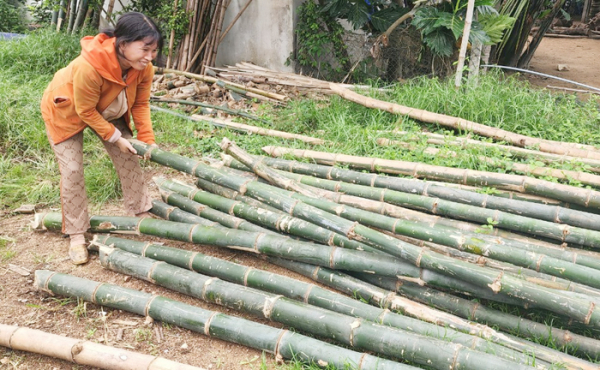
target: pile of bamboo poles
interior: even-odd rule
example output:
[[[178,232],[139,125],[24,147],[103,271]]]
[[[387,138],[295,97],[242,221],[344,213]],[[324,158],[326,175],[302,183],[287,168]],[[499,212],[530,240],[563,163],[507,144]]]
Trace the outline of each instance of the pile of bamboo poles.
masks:
[[[596,339],[600,328],[600,253],[594,251],[600,247],[600,192],[533,180],[485,179],[518,191],[529,192],[531,198],[511,199],[414,179],[404,179],[335,168],[331,160],[321,165],[251,156],[225,138],[221,146],[225,153],[222,162],[209,164],[132,141],[139,154],[152,161],[197,177],[196,185],[155,178],[163,199],[153,201],[152,213],[165,220],[148,218],[92,216],[91,223],[102,266],[194,297],[274,321],[306,334],[354,349],[349,351],[304,336],[293,340],[274,329],[243,321],[232,332],[233,319],[217,313],[192,313],[192,308],[160,298],[145,297],[142,293],[43,271],[36,273],[36,285],[49,291],[147,315],[211,335],[269,351],[287,358],[301,350],[305,361],[338,365],[351,362],[363,369],[411,368],[392,360],[403,360],[413,366],[440,369],[475,369],[538,368],[597,369],[591,361],[600,357],[600,341]],[[137,234],[246,251],[317,281],[319,286],[190,251],[100,233]],[[36,227],[60,231],[62,219],[60,213],[37,216]],[[540,318],[552,316],[552,321],[540,322],[524,317],[533,308]],[[580,210],[562,207],[557,201],[579,204]],[[362,355],[352,350],[384,356],[392,361]],[[515,309],[499,311],[494,301]],[[443,182],[459,177],[438,175]],[[376,164],[369,164],[369,171],[382,168]],[[132,303],[132,296],[140,297],[139,303]]]

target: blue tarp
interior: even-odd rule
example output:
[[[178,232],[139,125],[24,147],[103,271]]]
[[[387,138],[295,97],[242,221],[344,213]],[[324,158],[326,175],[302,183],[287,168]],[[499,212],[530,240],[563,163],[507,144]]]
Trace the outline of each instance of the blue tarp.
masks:
[[[0,40],[7,40],[18,39],[26,37],[27,36],[23,34],[11,33],[1,33],[0,31]]]

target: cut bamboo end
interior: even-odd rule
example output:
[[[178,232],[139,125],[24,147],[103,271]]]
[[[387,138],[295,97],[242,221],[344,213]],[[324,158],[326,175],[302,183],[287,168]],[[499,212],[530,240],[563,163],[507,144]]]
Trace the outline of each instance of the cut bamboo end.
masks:
[[[32,229],[38,231],[43,231],[48,229],[45,227],[43,222],[44,218],[47,214],[48,213],[36,213],[34,219],[31,224]]]
[[[98,367],[103,369],[126,370],[204,370],[201,368],[175,362],[164,358],[147,355],[122,349],[76,339],[27,328],[0,324],[0,345],[13,349],[36,353],[83,365]]]

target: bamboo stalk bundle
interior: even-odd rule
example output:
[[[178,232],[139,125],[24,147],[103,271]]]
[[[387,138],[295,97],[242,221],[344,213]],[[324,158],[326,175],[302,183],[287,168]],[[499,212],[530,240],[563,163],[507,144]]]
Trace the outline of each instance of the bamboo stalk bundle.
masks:
[[[169,360],[162,357],[147,355],[131,351],[82,340],[49,333],[39,330],[22,327],[0,324],[0,345],[11,349],[36,353],[85,366],[91,366],[96,368],[116,370],[202,370],[202,368],[188,365]]]
[[[411,118],[424,122],[437,124],[459,130],[471,131],[479,135],[493,138],[495,140],[506,141],[516,146],[525,147],[536,147],[543,152],[576,157],[600,160],[600,152],[587,149],[581,149],[566,145],[561,142],[539,139],[484,125],[456,117],[449,116],[387,102],[382,101],[361,95],[350,90],[342,88],[331,82],[330,88],[343,98],[370,108],[380,109],[395,114],[407,115]]]
[[[357,295],[373,304],[385,305],[387,297],[395,297],[395,287],[390,288],[381,288],[374,284],[337,271],[302,263],[297,263],[281,259],[269,258],[270,262],[289,269],[324,285],[347,294]],[[532,353],[536,353],[536,358],[540,358],[551,363],[560,363],[569,368],[586,368],[591,365],[583,360],[548,348],[544,346],[505,334],[496,332],[492,332],[484,337],[494,343],[501,343],[505,346],[525,353],[528,348],[535,347]],[[570,332],[549,327],[553,330],[552,334],[563,334],[564,339],[573,340],[585,346],[589,351],[586,355],[594,356],[600,349],[600,341],[579,335],[569,338]],[[410,287],[415,286],[414,290],[420,290],[430,292],[435,296],[438,292],[451,299],[455,297],[429,288],[422,288],[418,284],[406,283]],[[509,322],[518,322],[522,321],[528,324],[531,321],[509,314],[499,315]],[[368,280],[373,280],[389,282],[394,279],[381,279],[376,276],[369,276]],[[541,331],[541,327],[547,328],[546,325],[531,322],[533,327]],[[527,335],[533,334],[517,328],[513,332],[523,333]],[[459,300],[465,301],[474,305],[471,301],[456,297]],[[411,312],[400,311],[404,314],[413,316]],[[403,284],[399,284],[398,292],[403,292],[401,288]],[[494,312],[495,310],[482,307],[489,312]],[[548,337],[548,328],[545,333],[544,337]]]
[[[218,171],[197,161],[167,152],[132,139],[132,144],[139,154],[153,161],[213,182],[219,183],[237,191],[243,188],[245,193],[286,211],[293,215],[345,235],[351,239],[355,239],[397,256],[420,268],[431,269],[445,275],[466,281],[496,294],[501,293],[528,302],[535,302],[538,307],[569,317],[593,327],[600,326],[600,313],[595,311],[595,304],[589,301],[575,298],[563,292],[540,287],[482,267],[473,265],[431,252],[388,236],[364,226],[327,213],[315,207],[310,206],[272,192],[269,186],[265,189],[262,184],[222,174]],[[361,251],[363,256],[371,255]]]
[[[548,163],[561,163],[580,162],[593,168],[590,169],[595,172],[600,171],[600,160],[574,157],[549,153],[518,147],[493,143],[471,139],[467,137],[461,137],[449,136],[427,132],[411,133],[393,130],[393,134],[403,136],[403,140],[412,141],[421,141],[423,137],[428,144],[441,145],[448,145],[462,148],[475,146],[476,147],[495,149],[519,158],[534,159]],[[402,142],[383,138],[379,138],[376,143],[384,146],[391,145],[402,145]]]
[[[276,213],[268,210],[247,205],[239,201],[233,201],[218,195],[199,190],[193,187],[164,179],[154,178],[155,182],[160,189],[166,189],[176,193],[165,193],[167,203],[177,206],[185,210],[191,209],[193,210],[196,206],[184,200],[192,200],[197,204],[201,204],[223,212],[227,212],[241,218],[283,233],[290,234],[321,243],[326,245],[364,251],[378,251],[366,245],[306,222],[283,213]]]
[[[498,228],[487,228],[475,223],[456,220],[434,215],[420,211],[409,209],[377,200],[373,200],[350,195],[338,191],[328,190],[321,190],[324,197],[337,203],[344,204],[379,214],[386,215],[395,218],[425,223],[431,226],[439,225],[478,234],[486,238],[489,236],[498,236],[502,238],[514,240],[528,244],[532,244],[555,249],[566,250],[595,257],[600,258],[600,254],[578,248],[570,248],[566,247],[566,242],[560,245],[544,241]],[[251,174],[246,166],[231,157],[227,155],[223,155],[223,164],[230,167],[216,167],[221,169],[230,168],[238,170],[237,174],[241,176],[248,176],[245,174]],[[295,173],[279,170],[281,174],[297,181],[301,183],[303,175],[299,175]],[[327,180],[319,180],[327,184],[334,183]],[[322,186],[318,189],[330,188],[330,186]],[[264,162],[265,158],[259,159]],[[318,181],[315,179],[311,179],[311,181]],[[259,179],[256,175],[254,179]],[[197,185],[201,187],[204,185]]]
[[[547,221],[567,224],[593,230],[600,230],[600,215],[570,209],[565,207],[545,204],[533,204],[529,201],[513,199],[516,195],[511,193],[508,198],[501,197],[496,194],[492,195],[477,193],[473,191],[453,188],[451,184],[444,186],[423,180],[384,176],[370,173],[366,173],[333,167],[307,163],[303,163],[277,158],[260,157],[265,164],[274,168],[290,172],[313,176],[325,179],[336,180],[368,186],[391,189],[406,193],[417,194],[449,200],[456,202],[473,205],[483,208],[489,208]]]
[[[372,273],[376,269],[380,275],[393,276],[400,276],[406,274],[413,276],[418,276],[418,269],[397,258],[390,256],[328,246],[294,240],[282,235],[270,234],[223,228],[208,227],[197,224],[191,224],[147,218],[127,217],[91,216],[91,232],[110,232],[128,234],[143,234],[199,244],[222,247],[289,259],[351,271]],[[37,214],[34,229],[60,230],[62,222],[62,217],[60,213]]]
[[[342,368],[347,363],[360,364],[362,369],[374,369],[387,370],[391,369],[406,370],[415,368],[406,365],[349,350],[286,330],[276,328],[220,313],[207,310],[166,298],[110,284],[98,282],[46,270],[36,270],[34,286],[52,294],[82,299],[88,302],[145,316],[216,338],[275,354],[277,358],[294,359],[309,363],[331,364]]]
[[[511,366],[524,369],[528,367],[487,353],[474,351],[457,343],[449,342],[362,320],[259,290],[227,282],[165,263],[116,249],[100,247],[100,259],[103,266],[114,271],[127,274],[205,301],[248,313],[258,317],[275,321],[313,335],[334,340],[348,346],[397,358],[443,370],[453,366],[457,361],[465,369],[479,369],[483,366],[492,369],[505,369]],[[524,357],[522,363],[528,364],[532,360]]]
[[[222,127],[237,131],[242,131],[248,133],[254,133],[259,135],[277,137],[294,140],[298,140],[312,144],[318,145],[324,143],[324,140],[320,139],[297,134],[293,134],[276,130],[268,129],[239,123],[228,120],[223,120],[206,116],[196,115],[189,116],[183,115],[173,111],[155,106],[151,106],[151,110],[166,113],[177,116],[184,119],[200,122],[204,122],[217,127]]]
[[[440,244],[477,254],[485,255],[498,260],[507,262],[591,286],[600,289],[600,270],[586,265],[592,265],[597,267],[598,260],[594,260],[587,256],[572,255],[572,259],[578,261],[580,265],[570,261],[568,257],[564,254],[569,252],[550,249],[544,250],[538,253],[532,251],[537,246],[527,246],[527,250],[522,243],[504,241],[504,244],[489,242],[482,236],[458,232],[448,228],[432,228],[425,224],[419,224],[415,222],[398,222],[399,220],[389,217],[323,200],[306,197],[299,194],[291,194],[293,198],[301,201],[306,204],[363,225],[385,230],[423,240],[428,240]],[[524,248],[513,248],[517,245]],[[550,257],[551,253],[556,257]]]
[[[159,217],[169,220],[179,222],[191,223],[198,224],[205,226],[214,227],[218,227],[222,225],[217,222],[211,221],[190,213],[183,211],[176,207],[169,206],[168,204],[156,200],[152,200],[152,208],[150,212]]]
[[[518,333],[526,337],[553,341],[560,346],[570,346],[577,349],[578,354],[585,358],[589,356],[596,359],[600,344],[598,340],[577,334],[570,331],[554,327],[487,307],[480,303],[449,294],[430,288],[382,277],[370,276],[362,273],[359,278],[386,290],[383,292],[397,292],[416,301],[426,304],[467,319],[496,326],[504,331]]]
[[[107,236],[95,235],[94,242],[112,246],[142,256],[150,256],[155,260],[162,261],[197,272],[242,285],[280,295],[329,310],[355,317],[360,317],[373,322],[437,338],[451,337],[453,341],[480,351],[492,353],[505,358],[520,362],[527,361],[523,357],[500,347],[496,343],[512,348],[523,353],[531,352],[532,348],[527,342],[514,340],[485,326],[475,325],[473,323],[413,302],[389,292],[385,295],[378,294],[382,289],[375,288],[375,293],[371,294],[373,306],[314,285],[284,276],[237,264],[228,261],[194,252],[179,250],[161,245],[147,243]],[[290,261],[275,259],[275,263],[282,262],[282,266],[296,264]],[[389,312],[387,308],[404,313],[400,315]],[[556,354],[550,361],[559,362]],[[415,319],[419,319],[432,324],[428,324]],[[487,341],[492,340],[494,346]],[[481,338],[474,338],[471,334]],[[560,362],[566,362],[562,358]],[[445,328],[440,330],[440,326]]]
[[[291,174],[288,176],[306,185],[367,199],[378,200],[400,206],[428,212],[432,214],[486,224],[490,218],[496,227],[555,240],[564,243],[571,243],[596,248],[600,247],[600,231],[592,230],[540,220],[511,213],[468,205],[438,198],[434,198],[387,189],[377,188],[338,181],[320,179],[306,175],[300,176]],[[600,225],[596,225],[595,229],[599,229]],[[600,258],[598,266],[600,269]]]
[[[298,150],[279,147],[271,147],[267,146],[262,149],[271,156],[280,156],[284,154],[290,154],[297,157],[314,159],[317,163],[333,166],[338,163],[367,170],[393,174],[402,174],[417,177],[425,177],[429,179],[440,180],[468,185],[488,186],[545,196],[595,209],[600,208],[600,192],[546,181],[518,175],[513,175],[444,167],[404,161],[385,160],[376,158],[370,158],[305,150]]]
[[[213,77],[185,72],[180,71],[172,69],[167,69],[155,67],[156,74],[171,73],[187,77],[193,79],[202,81],[210,83],[216,83],[220,81],[223,83],[226,88],[232,87],[240,89],[246,91],[271,99],[278,101],[284,101],[288,99],[287,97],[283,95],[265,91],[255,88],[249,87],[231,82],[223,81]]]

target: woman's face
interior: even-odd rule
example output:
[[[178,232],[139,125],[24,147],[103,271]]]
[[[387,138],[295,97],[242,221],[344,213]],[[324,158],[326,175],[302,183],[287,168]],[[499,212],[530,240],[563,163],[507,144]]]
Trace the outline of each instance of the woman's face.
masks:
[[[138,70],[144,70],[151,61],[156,58],[158,50],[157,42],[149,43],[143,40],[142,40],[121,44],[120,48],[121,53],[124,57],[119,57],[119,61],[123,70],[131,68]]]

